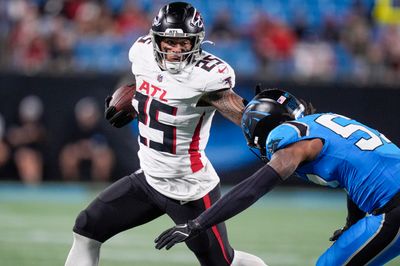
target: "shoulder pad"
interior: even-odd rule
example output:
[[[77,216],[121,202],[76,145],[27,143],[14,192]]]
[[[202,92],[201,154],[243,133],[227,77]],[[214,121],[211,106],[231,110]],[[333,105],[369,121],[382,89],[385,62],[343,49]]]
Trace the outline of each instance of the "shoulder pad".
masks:
[[[282,124],[277,127],[271,131],[267,138],[266,143],[266,147],[267,157],[271,159],[273,153],[280,149],[281,149],[293,143],[297,142],[301,140],[309,135],[309,127],[307,124],[296,121],[290,121]]]
[[[152,44],[151,37],[148,35],[140,37],[139,37],[131,47],[129,51],[129,59],[132,63],[134,59],[134,58],[141,55],[147,52],[143,52],[148,49],[150,49],[147,47],[152,47],[151,42]]]
[[[206,92],[214,91],[224,89],[232,89],[235,85],[235,73],[232,67],[227,63],[221,59],[209,53],[203,52],[202,57],[195,63],[195,67],[201,70],[204,74],[207,84],[205,88]]]

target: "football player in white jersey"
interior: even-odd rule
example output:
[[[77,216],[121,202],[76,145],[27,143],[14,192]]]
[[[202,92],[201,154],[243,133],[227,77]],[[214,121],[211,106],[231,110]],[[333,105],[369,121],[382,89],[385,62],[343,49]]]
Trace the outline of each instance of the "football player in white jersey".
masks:
[[[134,43],[129,52],[129,59],[132,63],[132,69],[136,82],[136,92],[132,103],[138,114],[140,148],[138,153],[141,169],[133,174],[120,179],[104,191],[84,210],[78,215],[73,231],[74,241],[66,262],[66,266],[97,265],[99,260],[100,247],[106,240],[119,233],[151,221],[165,214],[169,215],[178,225],[196,217],[220,198],[219,178],[205,153],[205,148],[209,137],[212,118],[216,110],[239,126],[244,106],[244,100],[233,91],[235,76],[233,69],[221,59],[200,49],[205,35],[202,17],[194,7],[184,2],[174,2],[161,8],[152,25],[149,35],[140,38]],[[237,266],[241,265],[260,266],[265,264],[260,258],[244,252],[233,250],[228,241],[225,224],[221,223],[195,238],[186,241],[187,246],[193,251],[201,265],[210,266]],[[110,97],[106,101],[106,117],[115,127],[121,127],[130,122],[122,111],[116,112],[115,108],[108,105]]]

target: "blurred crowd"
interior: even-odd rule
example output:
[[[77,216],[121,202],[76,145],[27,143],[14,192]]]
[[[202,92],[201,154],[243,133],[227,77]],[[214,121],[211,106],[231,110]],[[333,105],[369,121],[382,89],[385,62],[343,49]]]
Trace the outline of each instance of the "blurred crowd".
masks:
[[[247,0],[194,0],[189,2],[200,10],[204,18],[206,27],[206,38],[215,44],[204,43],[204,49],[221,57],[233,66],[238,77],[250,77],[254,79],[316,81],[349,81],[357,84],[382,83],[398,86],[400,79],[400,0]],[[78,73],[103,73],[122,74],[129,71],[130,67],[127,55],[129,48],[138,37],[149,32],[151,22],[158,9],[169,1],[163,0],[0,0],[0,73],[15,72],[29,75],[42,74],[60,75]],[[20,100],[18,108],[18,117],[13,124],[7,125],[0,114],[0,179],[14,177],[29,184],[39,183],[46,177],[47,167],[45,163],[50,157],[57,162],[60,177],[65,180],[86,180],[109,181],[116,166],[116,156],[103,125],[102,111],[95,99],[83,98],[76,102],[73,118],[66,128],[63,144],[55,153],[49,153],[49,137],[51,133],[43,120],[44,104],[38,96],[30,95]]]
[[[269,79],[343,80],[363,83],[374,82],[397,83],[400,78],[400,22],[399,1],[377,0],[291,0],[277,1],[267,0],[231,1],[195,0],[190,2],[201,11],[205,19],[207,38],[216,45],[205,45],[205,49],[217,54],[233,65],[239,76],[257,76]],[[129,67],[127,52],[133,41],[139,36],[148,33],[152,20],[158,9],[169,1],[131,0],[8,0],[0,2],[0,61],[2,70],[22,72],[29,74],[49,72],[58,74],[83,71],[112,73],[126,71]]]
[[[65,129],[62,136],[51,136],[51,131],[43,118],[45,105],[37,95],[28,95],[22,98],[18,106],[18,116],[15,123],[6,126],[5,119],[0,116],[0,180],[17,180],[27,184],[38,184],[45,180],[57,180],[54,176],[59,176],[59,180],[70,181],[83,181],[106,182],[111,181],[116,159],[115,152],[110,142],[110,138],[105,129],[102,117],[103,113],[95,99],[88,97],[83,97],[76,102],[71,121],[64,121]],[[51,154],[50,140],[55,137],[61,138],[62,144],[57,149],[55,154]],[[57,174],[51,173],[49,168],[53,167],[52,163],[56,164]],[[52,156],[57,158],[50,158]]]

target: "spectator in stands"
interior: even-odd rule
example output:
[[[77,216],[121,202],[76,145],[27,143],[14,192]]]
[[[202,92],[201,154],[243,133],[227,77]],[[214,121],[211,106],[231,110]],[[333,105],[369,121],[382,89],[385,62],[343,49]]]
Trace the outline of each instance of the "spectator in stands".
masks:
[[[240,69],[246,64],[236,58],[248,58],[249,49],[254,67],[249,69],[247,74],[254,75],[258,74],[263,78],[296,78],[300,76],[306,79],[316,79],[332,80],[338,77],[354,81],[389,83],[396,83],[400,80],[398,52],[394,51],[398,45],[387,45],[386,34],[378,34],[382,25],[393,24],[394,31],[399,31],[399,21],[396,17],[396,12],[382,12],[382,1],[324,1],[317,4],[307,4],[303,7],[299,7],[301,1],[273,1],[267,5],[260,1],[254,0],[244,3],[237,1],[227,4],[228,1],[224,0],[225,4],[216,5],[204,4],[213,8],[206,13],[211,23],[209,39],[228,44],[229,51],[234,50],[232,58],[227,57],[234,67]],[[80,71],[123,72],[129,64],[124,65],[127,50],[131,40],[147,33],[146,27],[149,23],[149,13],[154,11],[162,1],[114,1],[70,0],[66,1],[42,0],[0,1],[0,68],[11,69],[26,73]],[[328,58],[333,57],[336,67],[325,67],[326,71],[316,71],[311,75],[304,75],[301,68],[292,68],[297,60],[295,50],[307,48],[310,40],[316,41],[313,45]],[[229,47],[232,40],[240,41],[240,45]],[[246,39],[249,34],[253,43],[249,44]],[[246,24],[246,31],[239,30]],[[234,14],[235,22],[229,14]],[[261,14],[255,15],[254,9]],[[396,2],[392,9],[396,11]],[[235,12],[239,8],[244,8],[239,12]],[[328,75],[327,71],[334,71]]]
[[[50,62],[51,69],[59,72],[70,71],[72,70],[73,54],[73,48],[77,38],[76,33],[73,28],[69,25],[67,20],[63,16],[57,15],[59,16],[50,17],[49,20],[49,37],[48,35],[49,43],[49,49],[51,61]]]
[[[392,25],[392,26],[383,27],[382,31],[381,46],[384,59],[383,61],[386,69],[385,73],[385,80],[396,85],[400,80],[400,27]]]
[[[15,170],[15,166],[12,160],[11,155],[11,149],[5,137],[5,134],[6,128],[4,119],[2,115],[0,115],[0,180],[6,180],[13,179],[16,175]]]
[[[27,4],[22,4],[26,2],[21,2],[20,6],[18,6],[20,15],[16,17],[15,26],[11,31],[8,45],[8,49],[12,55],[12,60],[11,65],[18,69],[20,69],[25,72],[33,72],[42,71],[46,68],[49,58],[49,53],[48,42],[41,33],[42,27],[40,14],[37,6],[31,3]]]
[[[47,131],[42,119],[43,111],[43,104],[41,99],[35,95],[29,95],[22,99],[19,105],[18,113],[19,115],[19,123],[10,127],[7,133],[7,139],[11,146],[15,163],[17,168],[19,178],[26,184],[37,184],[41,182],[44,176],[44,162],[46,139]]]
[[[365,57],[371,38],[370,34],[371,34],[367,19],[361,16],[357,13],[352,13],[347,19],[343,26],[342,35],[342,40],[345,44],[349,51],[356,57]]]
[[[143,33],[148,31],[148,26],[151,22],[146,13],[145,13],[136,6],[134,1],[125,1],[123,8],[122,7],[121,12],[116,18],[116,32],[121,35],[143,34]]]
[[[266,14],[260,13],[253,22],[251,37],[255,51],[260,59],[263,66],[263,71],[269,72],[270,75],[272,70],[270,64],[272,63],[289,61],[293,55],[293,53],[297,40],[294,31],[281,21],[268,17]]]
[[[93,98],[86,97],[79,100],[75,107],[75,118],[74,125],[68,128],[72,131],[67,137],[68,139],[60,154],[60,163],[61,173],[64,180],[72,181],[83,180],[88,181],[88,180],[105,182],[110,180],[114,164],[114,154],[108,143],[107,139],[103,131],[101,121],[102,115],[97,104]]]

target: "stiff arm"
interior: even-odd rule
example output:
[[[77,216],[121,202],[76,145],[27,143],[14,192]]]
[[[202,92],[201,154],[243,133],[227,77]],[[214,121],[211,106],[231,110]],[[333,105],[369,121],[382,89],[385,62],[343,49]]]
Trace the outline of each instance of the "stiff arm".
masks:
[[[240,126],[242,116],[245,106],[246,101],[231,89],[224,89],[204,94],[200,100],[201,101],[213,106],[226,118],[236,124]]]
[[[317,139],[306,140],[295,143],[283,149],[276,151],[272,157],[270,162],[248,178],[237,185],[219,200],[210,208],[204,212],[197,218],[193,221],[200,223],[201,228],[207,228],[224,221],[232,217],[246,209],[271,190],[281,181],[285,180],[294,173],[300,163],[313,160],[317,157],[323,146],[322,140]]]
[[[281,181],[286,180],[296,170],[300,163],[313,160],[317,157],[323,148],[323,142],[319,139],[314,139],[300,141],[280,150],[276,151],[272,157],[270,162],[264,166],[252,175],[237,185],[228,192],[210,208],[208,209],[195,219],[183,225],[178,225],[165,231],[155,240],[157,250],[166,247],[168,249],[177,243],[182,242],[200,232],[214,225],[224,221],[232,217],[246,209],[271,190]]]

